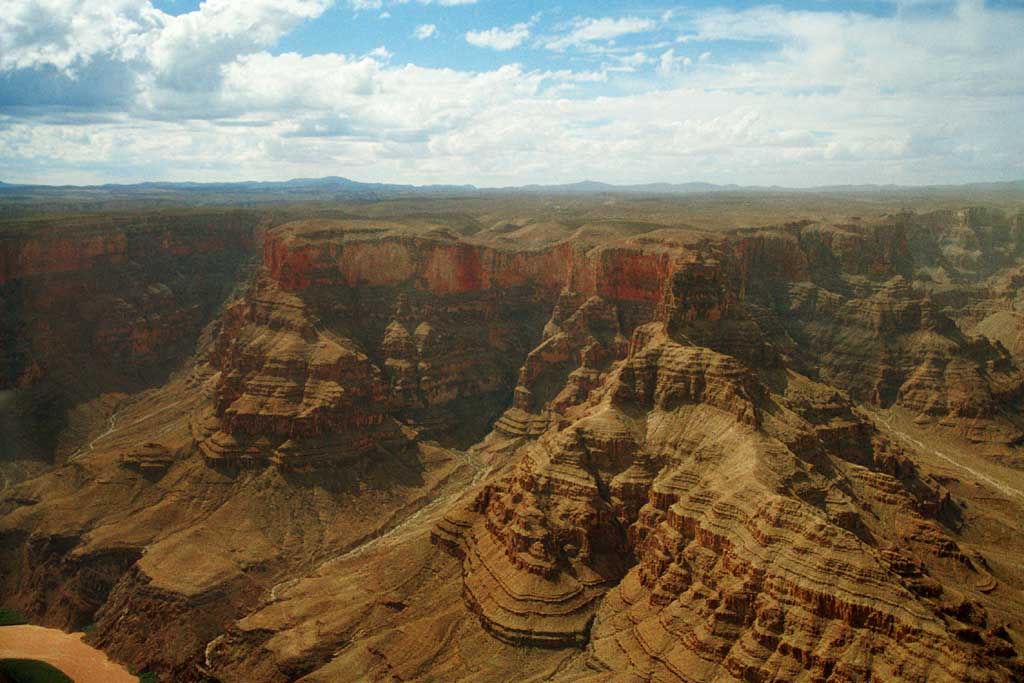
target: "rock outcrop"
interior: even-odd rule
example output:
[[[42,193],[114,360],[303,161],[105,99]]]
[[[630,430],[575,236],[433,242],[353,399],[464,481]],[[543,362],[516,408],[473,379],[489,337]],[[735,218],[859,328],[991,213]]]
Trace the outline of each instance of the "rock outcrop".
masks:
[[[967,620],[956,616],[965,596],[956,583],[945,585],[933,576],[958,575],[979,586],[991,578],[954,543],[942,523],[957,510],[940,484],[920,476],[895,445],[884,440],[854,408],[823,386],[791,373],[773,390],[735,358],[673,340],[660,322],[637,329],[628,356],[589,398],[580,416],[561,429],[552,428],[530,446],[511,475],[485,488],[468,507],[446,515],[433,532],[434,541],[463,559],[465,600],[489,631],[511,643],[539,645],[591,644],[592,656],[611,670],[667,680],[714,680],[727,673],[738,679],[773,680],[837,675],[847,680],[900,676],[912,680],[972,680],[977,667],[1019,676],[1022,662],[978,607]]]
[[[215,318],[259,240],[259,216],[237,210],[33,221],[22,229],[17,223],[6,225],[0,235],[0,391],[12,393],[0,408],[0,460],[31,459],[48,461],[75,452],[74,440],[86,438],[94,424],[107,418],[93,410],[75,410],[107,395],[134,392],[161,382],[192,356],[203,329]]]
[[[563,208],[543,205],[528,246],[506,237],[528,233],[530,217],[407,217],[287,221],[265,230],[253,214],[147,219],[131,230],[93,226],[76,249],[65,233],[5,236],[0,252],[4,381],[18,410],[49,414],[45,400],[61,403],[65,421],[18,440],[65,464],[0,491],[0,599],[45,623],[73,629],[95,623],[89,638],[136,669],[152,668],[176,681],[268,682],[368,679],[507,680],[521,668],[539,680],[810,680],[1007,681],[1022,678],[1022,623],[1018,484],[1009,466],[1020,460],[1024,382],[1018,331],[1024,220],[980,209],[716,231],[637,221],[589,223]],[[61,362],[57,339],[80,339]]]
[[[352,458],[385,442],[402,440],[395,424],[386,419],[389,407],[387,387],[378,368],[363,354],[354,349],[352,341],[317,331],[300,298],[280,288],[273,280],[258,278],[244,299],[229,306],[221,320],[221,329],[211,354],[211,365],[218,371],[214,378],[213,424],[220,428],[200,442],[200,449],[210,464],[232,466],[266,464],[268,458],[289,469],[307,469],[326,459]]]

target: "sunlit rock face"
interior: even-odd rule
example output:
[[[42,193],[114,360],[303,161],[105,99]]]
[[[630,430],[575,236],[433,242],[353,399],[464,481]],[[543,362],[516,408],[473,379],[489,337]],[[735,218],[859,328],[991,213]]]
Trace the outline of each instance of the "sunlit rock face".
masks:
[[[814,680],[1003,681],[1024,676],[1018,650],[1021,579],[1003,561],[988,562],[977,546],[998,534],[1012,548],[1013,504],[982,518],[985,495],[932,464],[891,419],[1011,463],[1022,436],[1020,326],[1024,234],[1021,217],[973,209],[826,224],[806,221],[766,228],[715,231],[667,227],[573,232],[531,246],[399,220],[311,220],[133,231],[97,229],[77,252],[33,238],[5,246],[0,264],[5,294],[5,389],[22,396],[60,381],[97,384],[99,397],[78,433],[58,430],[68,465],[11,487],[0,503],[0,537],[12,551],[0,562],[0,597],[46,623],[74,629],[94,623],[90,638],[136,669],[151,668],[175,680],[268,681],[366,679],[505,680],[522,665],[552,680]],[[89,330],[77,359],[106,347],[95,363],[138,374],[136,386],[70,363],[57,374],[55,338],[71,328]],[[73,316],[61,306],[65,294],[88,302]]]
[[[552,646],[584,643],[601,666],[623,673],[638,671],[657,680],[793,679],[805,675],[822,679],[989,680],[975,669],[996,667],[998,677],[1015,675],[1021,665],[1001,630],[982,616],[949,618],[966,597],[946,577],[968,573],[971,585],[992,587],[987,568],[957,547],[948,526],[957,509],[939,482],[919,475],[899,445],[880,435],[854,404],[897,407],[980,443],[1013,443],[1021,438],[1019,423],[1004,410],[1020,401],[1022,376],[1011,352],[991,339],[963,334],[930,278],[914,275],[942,266],[962,276],[966,267],[996,269],[978,259],[951,259],[978,233],[995,234],[989,249],[1020,257],[1020,236],[998,215],[970,211],[926,217],[899,216],[872,226],[793,225],[710,242],[679,252],[663,270],[650,322],[633,327],[628,347],[622,344],[622,327],[610,326],[603,345],[579,321],[602,317],[596,300],[563,295],[540,344],[524,364],[514,406],[495,426],[504,436],[532,438],[512,473],[482,490],[471,503],[449,512],[433,531],[434,542],[463,560],[465,601],[489,631],[507,642]],[[541,369],[563,368],[564,388],[539,406],[531,402]],[[600,349],[612,364],[586,363],[580,349]]]

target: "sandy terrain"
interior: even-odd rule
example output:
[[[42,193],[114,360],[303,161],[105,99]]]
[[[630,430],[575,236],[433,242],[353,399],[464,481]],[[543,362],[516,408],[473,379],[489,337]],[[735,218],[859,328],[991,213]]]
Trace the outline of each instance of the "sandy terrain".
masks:
[[[137,683],[138,679],[121,666],[109,660],[104,653],[82,642],[82,633],[68,634],[60,630],[30,625],[0,627],[0,658],[33,659],[46,662],[60,669],[77,683]]]

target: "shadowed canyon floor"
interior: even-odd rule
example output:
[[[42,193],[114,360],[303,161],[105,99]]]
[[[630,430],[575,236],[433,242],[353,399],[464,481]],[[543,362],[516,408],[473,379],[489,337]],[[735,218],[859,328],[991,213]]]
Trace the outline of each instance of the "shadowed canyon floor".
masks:
[[[896,212],[839,198],[791,207],[767,201],[762,221],[755,205],[714,212],[695,198],[560,198],[396,202],[241,211],[166,211],[130,221],[85,216],[9,224],[0,231],[1,340],[0,601],[49,626],[75,631],[91,624],[87,641],[134,670],[151,670],[172,681],[771,681],[1012,681],[1024,672],[1024,216],[1020,197],[996,207],[930,206]]]

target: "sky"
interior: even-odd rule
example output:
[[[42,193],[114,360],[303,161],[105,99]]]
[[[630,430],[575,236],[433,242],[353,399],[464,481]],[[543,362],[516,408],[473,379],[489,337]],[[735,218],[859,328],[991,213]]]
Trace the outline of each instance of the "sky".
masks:
[[[816,0],[668,2],[489,0],[5,0],[0,17],[0,181],[47,184],[267,180],[337,175],[368,182],[496,186],[595,180],[619,184],[694,181],[799,187],[854,183],[943,184],[1024,179],[1024,0]]]

